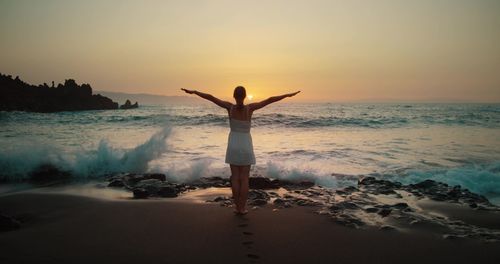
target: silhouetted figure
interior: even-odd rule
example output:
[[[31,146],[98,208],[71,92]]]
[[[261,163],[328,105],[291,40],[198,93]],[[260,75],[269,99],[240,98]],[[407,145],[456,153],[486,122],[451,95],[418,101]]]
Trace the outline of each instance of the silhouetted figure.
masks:
[[[230,178],[233,198],[236,208],[235,213],[240,214],[245,214],[249,212],[245,209],[248,196],[249,186],[249,178],[250,166],[255,163],[255,155],[254,155],[252,138],[250,133],[251,119],[253,112],[270,104],[276,102],[285,98],[294,96],[300,92],[291,93],[278,96],[274,96],[260,102],[245,105],[244,100],[246,97],[246,91],[243,86],[239,86],[234,89],[233,95],[236,104],[221,100],[209,94],[182,88],[180,89],[189,94],[195,94],[203,98],[212,102],[228,111],[230,126],[230,130],[225,160],[226,163],[230,164],[231,174]]]

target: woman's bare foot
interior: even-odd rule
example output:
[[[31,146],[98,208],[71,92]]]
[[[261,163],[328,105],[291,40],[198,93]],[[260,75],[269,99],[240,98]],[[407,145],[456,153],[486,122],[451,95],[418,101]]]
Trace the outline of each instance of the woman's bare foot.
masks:
[[[248,210],[245,210],[237,212],[241,215],[244,215],[248,213]]]

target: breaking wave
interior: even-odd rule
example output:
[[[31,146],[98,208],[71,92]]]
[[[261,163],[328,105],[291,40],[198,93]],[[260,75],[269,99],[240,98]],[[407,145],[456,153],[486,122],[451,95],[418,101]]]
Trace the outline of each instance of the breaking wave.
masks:
[[[33,142],[20,146],[5,148],[0,153],[0,167],[2,170],[0,173],[0,180],[9,181],[23,180],[29,178],[31,173],[41,166],[49,164],[61,170],[69,172],[73,175],[80,178],[97,177],[109,174],[123,172],[130,172],[139,173],[148,171],[148,163],[159,157],[168,150],[166,140],[171,133],[171,127],[166,125],[153,135],[145,142],[132,149],[124,150],[113,148],[106,139],[100,141],[96,150],[79,153],[67,153],[57,148],[44,144],[38,144]]]

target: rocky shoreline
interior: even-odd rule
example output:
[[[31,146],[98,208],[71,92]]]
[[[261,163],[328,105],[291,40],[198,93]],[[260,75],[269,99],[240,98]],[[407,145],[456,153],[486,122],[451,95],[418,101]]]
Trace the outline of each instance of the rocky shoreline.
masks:
[[[360,178],[356,186],[350,186],[339,189],[326,188],[305,180],[297,182],[261,177],[249,177],[250,188],[248,202],[249,207],[254,210],[264,207],[270,207],[274,210],[285,210],[292,207],[308,207],[318,214],[329,218],[335,223],[355,229],[367,229],[372,228],[393,232],[420,229],[430,229],[444,239],[472,238],[487,242],[500,242],[500,225],[479,224],[472,219],[477,215],[485,215],[490,219],[500,219],[500,207],[493,204],[485,197],[458,186],[450,186],[444,183],[428,180],[413,184],[405,185],[397,182],[369,177]],[[231,185],[229,179],[220,177],[203,177],[187,183],[170,182],[165,174],[157,173],[122,173],[106,177],[106,184],[97,184],[101,187],[123,189],[132,193],[134,199],[154,199],[182,197],[192,192],[203,191],[213,188],[229,189]],[[68,175],[54,168],[46,168],[31,178],[32,183],[43,186],[61,183],[72,183]],[[0,229],[4,231],[20,228],[22,221],[0,213]],[[203,200],[208,203],[214,203],[227,207],[233,207],[232,197],[228,195],[218,195]],[[464,213],[467,217],[463,218],[449,213],[447,206]]]
[[[102,258],[111,263],[124,255],[121,262],[154,261],[201,263],[257,260],[261,263],[328,263],[334,260],[343,263],[362,263],[374,261],[388,263],[474,263],[494,263],[499,256],[500,232],[500,209],[485,198],[458,186],[451,186],[430,180],[407,185],[372,177],[361,178],[351,186],[340,189],[325,188],[307,181],[295,182],[259,177],[250,177],[249,214],[242,216],[233,214],[229,179],[220,177],[202,178],[182,184],[170,181],[168,175],[153,173],[138,174],[128,173],[110,175],[103,179],[79,181],[63,173],[56,177],[56,171],[48,169],[21,185],[36,187],[4,193],[0,200],[0,243],[5,246],[3,258],[8,262],[37,263],[58,256],[61,263],[73,262],[76,255],[82,263]],[[27,248],[33,249],[28,255],[24,254]]]
[[[352,228],[376,228],[389,231],[412,229],[422,226],[432,226],[446,239],[469,238],[475,238],[488,242],[500,241],[500,230],[475,225],[427,210],[422,204],[426,202],[435,203],[439,205],[448,205],[457,206],[472,213],[479,211],[483,212],[500,213],[500,208],[490,203],[484,196],[473,193],[459,186],[452,186],[431,180],[426,180],[419,183],[406,185],[396,182],[368,177],[359,180],[357,186],[351,186],[335,190],[322,187],[308,181],[294,182],[262,177],[250,177],[250,189],[248,203],[254,210],[264,206],[273,206],[277,210],[298,206],[306,206],[313,207],[316,213],[331,218],[333,222]],[[202,178],[189,183],[177,183],[169,182],[164,174],[135,174],[125,173],[108,178],[108,187],[124,188],[132,192],[135,199],[159,198],[164,197],[169,198],[181,196],[185,193],[202,189],[213,188],[227,188],[231,185],[229,179],[218,177]],[[222,206],[232,207],[232,198],[228,196],[218,196],[205,202],[218,203]]]

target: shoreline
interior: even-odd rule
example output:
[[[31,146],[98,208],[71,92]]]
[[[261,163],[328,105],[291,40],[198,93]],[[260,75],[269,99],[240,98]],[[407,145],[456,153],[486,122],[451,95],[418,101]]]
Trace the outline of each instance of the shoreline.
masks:
[[[133,200],[129,199],[112,200],[57,193],[36,193],[24,192],[0,197],[0,208],[2,212],[24,220],[21,229],[0,233],[0,243],[3,249],[0,259],[3,263],[38,263],[42,262],[61,263],[117,262],[124,263],[148,262],[171,263],[211,263],[215,262],[260,263],[332,263],[358,263],[362,262],[389,263],[443,263],[468,263],[472,262],[493,263],[500,258],[500,243],[483,243],[476,239],[463,238],[450,240],[441,238],[430,228],[415,228],[408,232],[371,228],[355,229],[340,225],[327,217],[315,213],[313,207],[299,206],[277,210],[273,205],[262,206],[245,216],[235,216],[231,209],[214,203],[201,203],[176,199]]]

